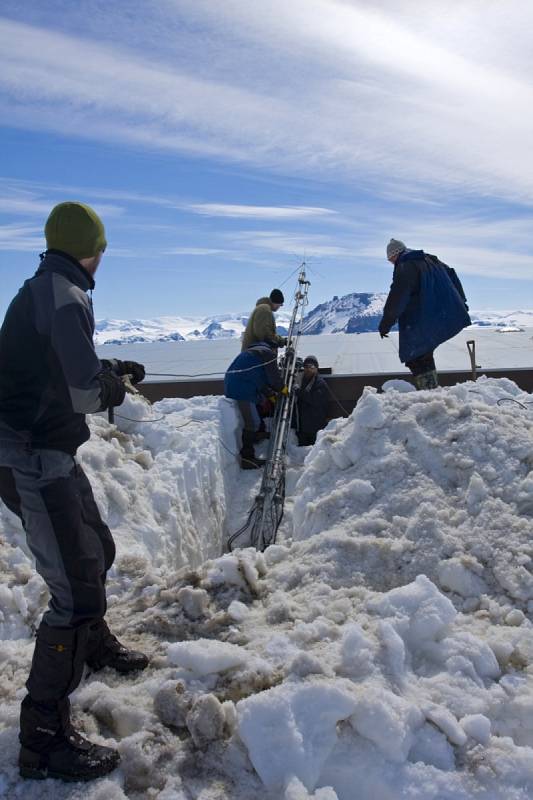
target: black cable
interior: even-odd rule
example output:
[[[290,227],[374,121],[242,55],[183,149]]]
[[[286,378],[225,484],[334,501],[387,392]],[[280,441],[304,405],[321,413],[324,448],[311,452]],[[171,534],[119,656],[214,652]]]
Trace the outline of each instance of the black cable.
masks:
[[[350,416],[349,412],[345,409],[330,388],[326,380],[324,382],[328,391],[339,407],[343,412],[346,417]]]
[[[208,373],[186,374],[158,373],[146,373],[146,375],[154,377],[177,377],[179,378],[184,377],[189,378],[202,377],[217,376],[227,374],[237,374],[246,372],[261,368],[272,363],[277,362],[277,355],[276,357],[267,361],[247,368],[241,369],[223,371]]]
[[[510,397],[505,397],[499,399],[496,404],[499,406],[501,403],[506,402],[510,402],[514,403],[518,405],[522,408],[527,410],[527,406],[524,404]]]
[[[166,415],[155,419],[133,419],[118,413],[115,410],[114,416],[128,421],[135,422],[158,422],[164,420],[166,417]],[[184,427],[183,425],[178,427]],[[190,423],[185,423],[188,424]]]

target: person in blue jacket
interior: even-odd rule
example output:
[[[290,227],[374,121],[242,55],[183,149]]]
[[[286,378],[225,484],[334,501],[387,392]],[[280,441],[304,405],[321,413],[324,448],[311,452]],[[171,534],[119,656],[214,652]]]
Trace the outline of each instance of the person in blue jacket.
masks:
[[[471,323],[463,287],[454,270],[439,260],[436,256],[427,254],[422,250],[409,250],[402,241],[391,239],[386,250],[387,258],[394,266],[393,279],[378,329],[382,338],[386,337],[397,321],[399,326],[399,358],[412,372],[417,390],[438,388],[438,379],[434,358],[434,351],[437,346],[450,339]]]
[[[242,442],[240,453],[241,469],[255,469],[263,465],[264,461],[256,458],[253,445],[265,436],[259,432],[260,418],[256,405],[266,396],[286,390],[277,364],[277,348],[271,344],[263,341],[255,343],[239,354],[233,361],[226,372],[224,380],[224,393],[227,398],[236,400],[243,423]]]

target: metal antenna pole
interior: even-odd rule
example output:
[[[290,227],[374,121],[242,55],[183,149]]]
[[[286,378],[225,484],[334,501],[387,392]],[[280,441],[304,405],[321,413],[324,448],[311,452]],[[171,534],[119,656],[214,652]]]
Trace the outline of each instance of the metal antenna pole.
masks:
[[[304,260],[300,267],[293,311],[288,329],[287,346],[282,367],[282,372],[284,383],[288,390],[287,395],[280,395],[274,416],[269,449],[259,492],[243,526],[229,538],[228,543],[230,551],[236,540],[248,532],[250,544],[262,550],[275,542],[276,534],[283,517],[285,494],[285,458],[295,400],[294,386],[297,363],[297,349],[303,325],[304,314],[308,301],[308,291],[310,284],[306,277],[306,265]]]

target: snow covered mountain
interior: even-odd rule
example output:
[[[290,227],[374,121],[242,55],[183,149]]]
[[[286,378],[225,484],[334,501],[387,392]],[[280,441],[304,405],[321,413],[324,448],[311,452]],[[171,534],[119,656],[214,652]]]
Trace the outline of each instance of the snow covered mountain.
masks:
[[[342,297],[334,296],[332,300],[318,305],[306,316],[304,331],[306,335],[333,333],[356,333],[371,332],[377,330],[387,295],[383,293],[352,293]]]
[[[95,337],[96,345],[110,344],[114,345],[144,342],[198,340],[240,337],[244,331],[249,315],[247,311],[238,313],[230,313],[209,317],[193,317],[167,316],[150,319],[139,319],[131,320],[109,319],[98,320],[96,324]],[[277,331],[283,336],[287,331],[291,312],[276,312]]]
[[[240,337],[246,325],[249,312],[240,312],[207,317],[196,317],[164,316],[159,318],[126,320],[110,319],[99,320],[96,325],[95,341],[97,345],[163,341],[176,341]],[[377,331],[386,297],[386,293],[351,293],[341,297],[335,296],[329,301],[319,304],[308,313],[305,320],[304,333],[310,335],[337,333],[359,333]],[[484,310],[470,313],[474,327],[494,327],[503,331],[518,328],[533,327],[533,310],[499,311]],[[276,313],[276,320],[279,334],[286,333],[291,313],[289,308]]]

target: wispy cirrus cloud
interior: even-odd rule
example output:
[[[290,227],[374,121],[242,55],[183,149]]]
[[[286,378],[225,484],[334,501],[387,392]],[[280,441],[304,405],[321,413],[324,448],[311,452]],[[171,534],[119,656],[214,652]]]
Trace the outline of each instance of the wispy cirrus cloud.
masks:
[[[249,219],[276,220],[296,220],[317,217],[325,217],[336,214],[334,210],[326,208],[301,206],[278,206],[280,207],[214,203],[197,203],[186,206],[187,210],[204,216]]]
[[[532,71],[531,47],[518,51],[502,45],[501,28],[510,30],[506,16],[515,20],[519,42],[533,19],[530,3],[511,0],[505,15],[497,5],[468,0],[454,16],[442,0],[414,10],[414,6],[382,1],[372,5],[358,0],[272,0],[261,14],[250,0],[227,0],[223,5],[204,0],[144,4],[145,13],[128,15],[90,0],[85,7],[88,34],[76,35],[73,12],[67,12],[64,33],[6,18],[0,21],[0,47],[5,68],[0,75],[0,111],[16,125],[49,129],[71,135],[230,160],[291,174],[333,176],[344,181],[359,178],[363,185],[381,188],[387,180],[429,195],[434,188],[490,194],[529,202],[533,201],[533,175],[525,168],[533,135],[533,88],[524,77]],[[144,35],[144,48],[133,47]]]
[[[19,251],[38,252],[45,248],[44,234],[42,228],[34,226],[28,225],[5,224],[0,226],[0,250],[7,251]]]
[[[232,241],[236,241],[249,248],[268,251],[275,253],[301,257],[323,256],[336,257],[349,257],[353,255],[353,249],[335,243],[335,239],[324,234],[307,234],[302,232],[294,233],[283,231],[242,231],[231,234]]]
[[[229,252],[222,249],[202,247],[177,247],[168,249],[162,251],[164,255],[176,255],[195,256],[218,255],[225,254]]]

